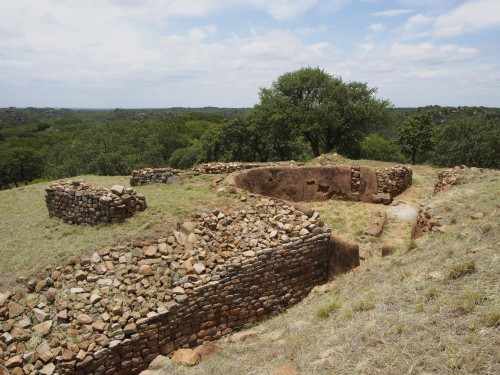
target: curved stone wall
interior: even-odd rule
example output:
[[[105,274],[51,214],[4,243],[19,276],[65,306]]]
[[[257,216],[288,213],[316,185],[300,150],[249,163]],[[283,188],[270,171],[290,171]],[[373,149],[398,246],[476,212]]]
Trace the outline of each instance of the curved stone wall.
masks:
[[[46,190],[45,200],[50,217],[62,218],[66,222],[72,224],[87,224],[94,225],[100,222],[110,222],[114,220],[120,221],[132,216],[139,211],[144,211],[147,207],[146,201],[144,196],[136,193],[133,189],[124,187],[120,185],[115,185],[110,189],[103,187],[96,187],[82,180],[75,180],[71,181],[62,181],[57,183],[53,183]]]
[[[377,171],[373,168],[368,166],[354,167],[338,165],[325,166],[279,167],[276,166],[257,168],[236,172],[227,177],[226,181],[230,184],[254,193],[294,201],[322,201],[332,199],[341,199],[374,203],[390,203],[395,195],[400,193],[410,186],[412,173],[411,168],[405,167],[395,167]]]

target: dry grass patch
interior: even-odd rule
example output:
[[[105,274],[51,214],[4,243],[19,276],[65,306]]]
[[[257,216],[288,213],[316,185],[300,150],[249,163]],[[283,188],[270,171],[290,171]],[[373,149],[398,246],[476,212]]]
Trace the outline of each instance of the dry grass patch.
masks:
[[[334,280],[331,292],[306,299],[280,316],[266,321],[257,327],[262,333],[248,342],[235,344],[223,343],[225,354],[211,358],[191,369],[170,366],[164,370],[164,374],[267,374],[285,363],[306,375],[357,374],[420,374],[427,373],[452,374],[500,374],[498,323],[499,319],[499,292],[498,275],[500,271],[498,252],[499,230],[481,231],[481,223],[469,220],[470,211],[482,211],[498,201],[498,188],[489,181],[476,181],[474,186],[463,185],[434,197],[429,203],[437,207],[436,214],[442,215],[453,214],[457,221],[448,233],[433,233],[411,244],[412,251],[400,251],[387,258],[372,257],[363,266],[362,270],[346,274]],[[473,261],[475,271],[456,278],[448,278],[447,271],[458,265],[468,265],[459,269],[471,270]],[[497,215],[490,214],[485,217],[495,230],[500,221]],[[355,236],[355,229],[345,226],[346,236]],[[446,199],[449,207],[441,211],[439,203]],[[427,275],[436,271],[443,277],[432,278]]]
[[[183,182],[179,185],[170,185],[160,184],[140,186],[133,188],[138,192],[145,195],[148,206],[145,212],[141,212],[121,223],[112,224],[102,223],[96,226],[69,225],[57,219],[49,218],[44,199],[45,189],[50,183],[35,184],[16,189],[0,191],[0,253],[2,257],[0,264],[0,289],[6,289],[17,277],[30,275],[42,266],[60,264],[68,255],[83,256],[103,247],[119,245],[134,239],[153,239],[165,237],[175,226],[180,221],[190,218],[194,213],[216,207],[223,209],[240,204],[236,196],[225,193],[216,193],[209,188],[211,184],[218,176],[200,176]],[[96,185],[110,187],[118,183],[129,188],[128,176],[79,176],[74,179],[84,179]]]

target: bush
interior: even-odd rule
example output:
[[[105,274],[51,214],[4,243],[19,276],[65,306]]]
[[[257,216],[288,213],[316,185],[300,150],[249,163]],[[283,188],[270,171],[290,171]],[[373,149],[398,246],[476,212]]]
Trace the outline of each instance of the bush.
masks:
[[[169,164],[173,167],[177,169],[188,169],[192,167],[196,164],[200,162],[201,158],[202,150],[202,144],[198,141],[194,141],[191,145],[185,148],[181,148],[174,150],[169,160]]]
[[[500,157],[498,151],[500,148],[500,118],[489,119],[483,116],[473,115],[468,116],[462,116],[451,121],[444,125],[439,131],[436,138],[433,158],[433,162],[440,166],[452,167],[456,165],[463,165],[488,168],[500,168]]]
[[[406,160],[402,153],[399,151],[398,146],[391,141],[385,139],[375,134],[371,134],[362,141],[361,146],[361,158],[366,159],[382,161],[388,161],[404,163]]]

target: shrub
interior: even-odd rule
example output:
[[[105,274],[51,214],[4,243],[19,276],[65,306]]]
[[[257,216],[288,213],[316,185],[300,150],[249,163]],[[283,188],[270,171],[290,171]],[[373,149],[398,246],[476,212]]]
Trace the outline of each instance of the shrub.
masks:
[[[397,145],[392,142],[381,137],[375,134],[371,134],[362,141],[361,146],[361,158],[373,160],[384,161],[388,161],[404,163],[405,162],[405,158],[399,150]]]

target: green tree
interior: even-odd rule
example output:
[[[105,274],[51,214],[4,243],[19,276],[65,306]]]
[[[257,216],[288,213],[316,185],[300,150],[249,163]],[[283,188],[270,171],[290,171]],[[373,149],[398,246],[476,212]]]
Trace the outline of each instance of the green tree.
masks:
[[[432,121],[432,116],[428,113],[416,113],[406,118],[406,119],[399,129],[399,135],[396,142],[400,145],[403,153],[411,159],[412,164],[416,164],[417,160],[421,161],[425,160],[426,153],[433,149],[436,128]]]
[[[362,141],[361,146],[361,158],[366,159],[384,161],[390,161],[404,163],[406,158],[401,154],[397,145],[391,141],[385,139],[381,137],[376,134],[371,134]]]
[[[279,159],[289,158],[290,147],[297,137],[304,137],[310,145],[314,156],[324,153],[336,151],[352,156],[359,152],[359,144],[368,131],[377,128],[391,120],[389,109],[392,105],[388,101],[375,98],[376,89],[368,87],[365,83],[357,82],[343,82],[341,78],[332,76],[320,69],[307,67],[296,71],[283,74],[272,84],[271,88],[263,88],[260,92],[260,103],[254,107],[253,116],[258,120],[259,132],[266,132],[270,134]]]
[[[21,183],[25,183],[41,176],[41,158],[38,152],[30,147],[21,146],[19,147],[13,147],[0,151],[0,188],[7,188],[12,184],[18,187]]]
[[[500,118],[489,118],[483,115],[465,115],[454,119],[445,124],[437,133],[433,160],[437,165],[451,167],[458,165],[463,165],[488,168],[500,168]]]

